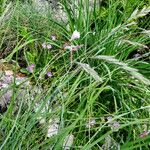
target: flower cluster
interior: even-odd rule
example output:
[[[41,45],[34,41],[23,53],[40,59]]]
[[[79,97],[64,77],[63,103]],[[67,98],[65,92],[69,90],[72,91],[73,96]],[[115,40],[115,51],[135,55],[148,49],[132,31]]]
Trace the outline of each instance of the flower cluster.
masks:
[[[148,131],[144,131],[144,132],[140,134],[140,138],[144,138],[150,134],[150,130]]]
[[[82,45],[73,46],[75,45],[71,45],[69,46],[65,46],[64,49],[67,49],[71,51],[76,51],[82,47]]]
[[[54,35],[51,36],[52,41],[56,41],[56,36]]]
[[[64,49],[66,50],[70,50],[72,52],[76,51],[82,47],[82,45],[75,45],[77,46],[70,44],[65,44]],[[80,32],[79,32],[76,30],[75,30],[72,35],[70,41],[72,41],[80,38]]]
[[[107,117],[108,122],[108,126],[111,127],[112,130],[114,131],[118,131],[120,127],[120,126],[119,122],[115,121],[114,122],[112,117]]]
[[[42,45],[43,49],[52,49],[52,45],[50,44],[46,44],[45,41]],[[51,38],[52,41],[56,41],[56,36],[54,35],[52,35]]]
[[[43,49],[52,49],[52,45],[50,44],[43,43],[42,45]]]
[[[26,68],[28,72],[33,73],[35,69],[35,64],[32,64],[30,65]],[[52,72],[48,71],[46,74],[47,77],[52,77],[53,76]]]
[[[30,73],[33,73],[34,71],[35,66],[36,65],[32,64],[28,66],[27,69]]]

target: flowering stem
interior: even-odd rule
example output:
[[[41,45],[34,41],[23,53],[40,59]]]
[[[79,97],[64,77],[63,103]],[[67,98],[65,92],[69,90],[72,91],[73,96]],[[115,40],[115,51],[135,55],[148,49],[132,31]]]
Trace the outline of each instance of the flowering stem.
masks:
[[[71,49],[70,54],[70,60],[71,66],[72,68],[73,60],[73,53]]]

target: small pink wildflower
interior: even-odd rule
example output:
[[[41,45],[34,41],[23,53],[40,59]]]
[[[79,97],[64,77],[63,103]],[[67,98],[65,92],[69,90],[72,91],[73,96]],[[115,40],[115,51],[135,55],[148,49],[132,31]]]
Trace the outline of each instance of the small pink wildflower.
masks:
[[[27,70],[31,73],[33,73],[35,66],[36,65],[32,64],[31,65],[27,67]]]
[[[45,50],[47,47],[46,43],[43,43],[42,46]]]
[[[140,133],[140,138],[145,138],[150,132],[150,131],[147,131],[143,132],[141,135]]]
[[[72,46],[72,51],[76,51],[82,47],[82,45],[78,45],[76,46]]]
[[[52,72],[48,72],[46,73],[47,77],[52,77],[53,76]]]
[[[51,38],[53,41],[56,41],[56,36],[54,35],[52,35]]]
[[[70,40],[72,41],[73,40],[81,38],[80,37],[80,32],[79,32],[76,30],[75,30],[72,35]]]
[[[119,122],[114,122],[111,126],[112,130],[117,131],[119,130],[120,126]]]
[[[82,47],[82,45],[73,46],[75,45],[73,45],[69,46],[70,45],[66,46],[65,45],[64,49],[67,49],[71,51],[76,51]]]
[[[108,122],[108,126],[111,127],[112,130],[117,131],[118,131],[120,127],[120,123],[116,121],[113,121],[113,119],[110,115],[109,117],[107,117]]]
[[[47,46],[47,49],[51,49],[52,47],[49,43]]]

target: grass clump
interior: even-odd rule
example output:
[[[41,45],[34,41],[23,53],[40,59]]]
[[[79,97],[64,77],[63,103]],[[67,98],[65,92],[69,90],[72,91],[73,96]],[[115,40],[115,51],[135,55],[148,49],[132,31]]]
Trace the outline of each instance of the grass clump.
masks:
[[[134,0],[113,1],[115,0],[101,1],[99,5],[95,2],[92,7],[89,0],[79,2],[62,0],[61,5],[66,15],[66,19],[58,20],[51,10],[44,13],[39,11],[34,4],[26,2],[5,2],[5,10],[1,11],[0,29],[1,47],[0,52],[1,56],[0,72],[4,73],[7,78],[11,76],[6,71],[13,71],[14,76],[11,80],[11,84],[3,84],[4,80],[0,80],[1,85],[0,98],[6,93],[11,90],[12,92],[11,99],[6,112],[0,114],[0,141],[1,149],[81,149],[86,150],[91,149],[95,150],[100,149],[119,149],[123,150],[136,149],[149,149],[150,131],[149,125],[150,119],[150,89],[149,85],[150,81],[149,71],[149,29],[148,25],[150,9],[149,11],[150,4],[146,1]],[[26,80],[18,83],[18,77],[26,77]],[[28,80],[28,86],[25,84]],[[10,10],[8,14],[7,8]]]

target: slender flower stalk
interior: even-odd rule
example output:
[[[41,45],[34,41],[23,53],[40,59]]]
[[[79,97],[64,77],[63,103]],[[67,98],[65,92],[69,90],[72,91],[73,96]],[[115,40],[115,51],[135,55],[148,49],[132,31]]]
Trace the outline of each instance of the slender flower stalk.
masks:
[[[80,49],[82,46],[83,45],[78,45],[76,46],[72,45],[68,45],[63,48],[66,49],[70,50],[70,53],[72,51],[76,51]]]
[[[73,52],[74,52],[81,48],[83,46],[81,45],[76,45],[78,46],[71,45],[67,45],[63,48],[70,51],[70,59],[71,65],[72,67],[73,59]]]

